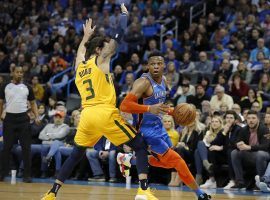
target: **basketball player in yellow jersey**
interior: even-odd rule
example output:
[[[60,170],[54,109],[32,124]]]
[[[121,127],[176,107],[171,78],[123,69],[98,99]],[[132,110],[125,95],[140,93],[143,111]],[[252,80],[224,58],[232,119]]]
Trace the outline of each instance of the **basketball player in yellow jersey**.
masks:
[[[44,196],[41,200],[52,200],[56,199],[57,192],[64,182],[70,175],[76,165],[84,155],[87,147],[93,147],[103,135],[115,145],[126,144],[132,148],[136,152],[137,160],[137,170],[139,175],[140,187],[134,200],[156,200],[148,187],[147,175],[148,171],[148,167],[147,148],[140,134],[137,134],[136,130],[123,120],[119,114],[119,110],[115,107],[116,97],[111,75],[110,74],[110,60],[116,49],[117,43],[120,43],[127,25],[127,20],[128,12],[123,3],[121,9],[122,13],[120,19],[120,25],[116,30],[109,42],[102,37],[92,37],[96,26],[92,27],[92,19],[87,20],[84,26],[84,35],[77,52],[76,63],[76,77],[75,81],[82,99],[82,105],[83,109],[75,138],[75,145],[71,154],[62,167],[53,186]],[[153,107],[150,111],[156,112],[157,107]]]

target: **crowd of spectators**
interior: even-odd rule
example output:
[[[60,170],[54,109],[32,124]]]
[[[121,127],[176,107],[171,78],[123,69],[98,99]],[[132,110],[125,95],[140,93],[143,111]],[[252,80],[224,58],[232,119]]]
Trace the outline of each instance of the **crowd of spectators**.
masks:
[[[218,183],[218,165],[227,165],[228,188],[233,187],[242,188],[257,175],[263,176],[270,157],[269,132],[270,126],[270,3],[265,0],[239,0],[207,1],[207,14],[198,18],[194,23],[188,25],[188,7],[198,1],[184,0],[163,1],[151,0],[143,1],[117,0],[99,1],[67,0],[4,0],[0,5],[0,74],[0,85],[6,81],[5,74],[9,74],[14,66],[22,66],[24,71],[24,81],[32,85],[38,105],[41,125],[34,124],[33,115],[29,110],[31,122],[33,159],[38,155],[40,164],[33,171],[33,175],[44,177],[57,173],[61,166],[63,158],[70,154],[80,114],[79,109],[67,113],[66,104],[67,95],[66,85],[74,76],[73,69],[56,78],[51,77],[72,66],[82,34],[82,25],[90,16],[96,25],[97,34],[107,37],[114,28],[118,26],[120,13],[119,3],[125,2],[129,10],[129,20],[122,44],[118,48],[117,55],[112,63],[116,91],[119,101],[129,92],[135,79],[147,71],[147,57],[149,53],[159,50],[163,53],[166,61],[165,74],[168,84],[168,103],[173,106],[185,102],[195,104],[199,116],[195,123],[188,127],[175,127],[181,137],[173,146],[189,164],[198,182],[202,184],[206,177],[208,179],[201,187],[210,188],[225,186],[226,182]],[[103,137],[95,149],[89,149],[78,170],[73,174],[75,178],[85,178],[92,177],[91,180],[104,181],[105,176],[99,161],[103,164],[109,163],[108,181],[113,182],[117,180],[115,161],[114,157],[118,149]],[[19,177],[23,170],[20,153],[20,145],[15,144],[13,150],[17,162],[13,162],[13,167],[19,169]],[[244,180],[243,170],[250,163],[253,175],[248,180]],[[172,172],[170,185],[179,185],[179,181]],[[174,20],[178,21],[178,36],[173,29]],[[161,30],[165,33],[161,46],[158,44]],[[132,124],[132,116],[122,113],[125,118]],[[71,87],[71,93],[77,93],[74,83]],[[124,151],[131,152],[126,145]],[[248,115],[257,118],[249,120]],[[161,21],[168,22],[164,27]],[[53,173],[48,171],[48,166]]]

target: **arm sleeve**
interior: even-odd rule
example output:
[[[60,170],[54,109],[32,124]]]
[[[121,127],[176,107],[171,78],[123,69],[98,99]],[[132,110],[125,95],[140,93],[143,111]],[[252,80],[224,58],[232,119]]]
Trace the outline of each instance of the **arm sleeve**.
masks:
[[[139,114],[140,113],[144,113],[149,111],[150,106],[149,106],[138,104],[138,100],[136,96],[130,93],[124,98],[120,106],[120,110],[124,112],[131,113]]]
[[[45,134],[47,133],[48,125],[46,125],[42,130],[40,133],[38,138],[41,140],[49,140],[49,137]]]

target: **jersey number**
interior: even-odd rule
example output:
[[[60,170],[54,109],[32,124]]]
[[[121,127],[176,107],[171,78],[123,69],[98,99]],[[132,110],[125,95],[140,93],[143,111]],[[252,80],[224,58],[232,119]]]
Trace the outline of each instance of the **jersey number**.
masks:
[[[91,79],[86,79],[88,80],[84,80],[83,83],[84,84],[89,84],[89,87],[86,88],[87,91],[90,91],[90,95],[86,97],[86,101],[87,100],[91,99],[95,97],[95,93],[93,88]]]

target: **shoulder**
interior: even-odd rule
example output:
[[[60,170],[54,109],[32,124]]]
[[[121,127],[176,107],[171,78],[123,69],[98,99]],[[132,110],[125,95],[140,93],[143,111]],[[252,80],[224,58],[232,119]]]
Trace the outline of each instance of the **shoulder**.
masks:
[[[142,77],[141,77],[136,80],[135,80],[134,84],[143,86],[147,87],[145,86],[150,86],[151,83],[148,77],[144,76]]]

